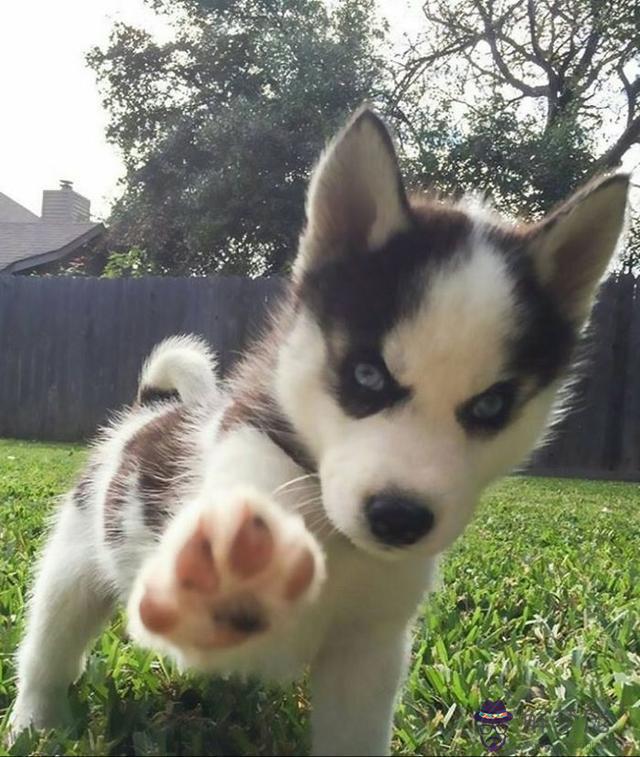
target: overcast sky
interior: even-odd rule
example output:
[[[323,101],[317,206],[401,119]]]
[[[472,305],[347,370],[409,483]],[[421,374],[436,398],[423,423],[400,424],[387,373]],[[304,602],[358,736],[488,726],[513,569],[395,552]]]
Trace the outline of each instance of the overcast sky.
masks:
[[[91,199],[93,213],[99,216],[107,213],[110,201],[118,191],[117,182],[122,173],[122,164],[116,149],[107,143],[104,134],[107,117],[101,106],[93,73],[85,66],[84,55],[93,45],[106,43],[113,21],[120,20],[143,26],[166,38],[166,30],[142,0],[0,0],[0,190],[35,212],[40,213],[42,188],[57,188],[60,178],[72,179],[76,189]],[[413,0],[381,0],[392,21],[395,35],[415,26],[419,4]]]
[[[93,73],[85,64],[84,55],[94,44],[104,45],[116,19],[148,28],[160,38],[167,38],[167,30],[141,0],[0,0],[0,190],[39,215],[43,188],[57,188],[59,179],[71,179],[77,190],[91,199],[93,213],[99,218],[107,214],[110,202],[118,192],[118,180],[123,170],[117,150],[107,143],[104,135],[107,117],[101,106]],[[420,0],[380,0],[381,9],[390,22],[394,39],[416,30],[420,16]]]

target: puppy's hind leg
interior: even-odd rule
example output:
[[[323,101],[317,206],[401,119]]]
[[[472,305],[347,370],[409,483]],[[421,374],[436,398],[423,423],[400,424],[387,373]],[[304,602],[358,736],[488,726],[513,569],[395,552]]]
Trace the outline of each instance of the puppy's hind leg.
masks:
[[[82,671],[84,649],[105,623],[111,611],[113,600],[98,571],[90,510],[80,508],[70,496],[62,508],[58,520],[50,536],[41,559],[28,613],[26,632],[18,653],[18,693],[11,717],[11,732],[13,736],[29,726],[40,728],[52,727],[65,720],[67,709],[67,689]]]

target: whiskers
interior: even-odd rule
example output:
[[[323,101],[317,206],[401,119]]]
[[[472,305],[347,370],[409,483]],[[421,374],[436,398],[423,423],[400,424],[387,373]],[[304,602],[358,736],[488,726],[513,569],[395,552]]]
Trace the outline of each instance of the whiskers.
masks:
[[[318,488],[320,484],[319,474],[315,473],[309,473],[292,479],[278,486],[271,492],[271,496],[276,496],[280,494],[296,492],[305,490],[309,491],[313,488]]]
[[[272,496],[287,497],[287,510],[300,514],[303,518],[308,529],[320,539],[326,539],[337,530],[327,517],[322,502],[322,495],[320,487],[320,479],[318,473],[310,473],[292,479],[276,487],[272,492]]]
[[[298,476],[289,480],[278,486],[270,493],[272,497],[282,496],[297,498],[307,495],[320,493],[320,476],[316,473],[308,473],[303,476]]]

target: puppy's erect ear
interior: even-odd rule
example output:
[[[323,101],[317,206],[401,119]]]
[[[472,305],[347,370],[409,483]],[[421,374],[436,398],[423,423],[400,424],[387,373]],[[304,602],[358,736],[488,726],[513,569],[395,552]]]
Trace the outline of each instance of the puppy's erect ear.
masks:
[[[392,235],[409,227],[410,219],[407,200],[392,140],[384,124],[371,110],[363,109],[357,113],[347,125],[328,145],[312,175],[307,198],[307,227],[301,241],[300,255],[296,263],[296,270],[302,269],[319,256],[333,257],[343,255],[353,250],[363,252],[381,247]]]
[[[629,179],[627,175],[618,174],[604,177],[596,180],[582,189],[533,229],[533,235],[530,248],[539,277],[550,290],[562,310],[572,323],[579,327],[588,317],[598,285],[614,252],[624,225]]]

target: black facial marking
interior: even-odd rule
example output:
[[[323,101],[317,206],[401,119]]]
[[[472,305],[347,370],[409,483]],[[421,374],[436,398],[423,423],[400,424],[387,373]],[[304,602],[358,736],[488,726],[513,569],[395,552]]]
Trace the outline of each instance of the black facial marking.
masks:
[[[457,409],[456,413],[457,419],[469,434],[492,434],[496,433],[505,427],[511,418],[514,410],[517,391],[517,384],[516,380],[497,382],[483,392],[470,398]]]
[[[427,201],[423,205],[412,201],[410,230],[395,235],[377,252],[354,249],[341,255],[322,258],[303,275],[298,294],[326,335],[336,334],[347,346],[330,352],[329,385],[345,411],[356,419],[391,407],[409,396],[409,388],[399,386],[384,365],[386,384],[383,392],[364,392],[353,379],[354,360],[360,360],[362,355],[379,357],[385,335],[404,317],[410,316],[423,300],[428,278],[446,265],[455,277],[455,264],[470,254],[469,240],[472,224],[468,216],[454,207]],[[535,393],[556,379],[569,366],[578,338],[576,330],[563,314],[560,304],[537,277],[529,249],[527,234],[516,227],[496,227],[486,224],[483,234],[504,257],[515,290],[511,334],[505,345],[507,358],[497,370],[524,381],[532,379]],[[468,420],[463,407],[457,412],[464,426],[496,431],[505,426],[513,416],[520,400],[515,389],[504,412],[491,421]]]
[[[578,338],[575,327],[564,317],[558,304],[550,292],[540,282],[535,273],[531,257],[521,243],[514,247],[507,246],[503,248],[511,277],[515,283],[516,317],[516,331],[509,344],[509,362],[504,368],[511,373],[533,378],[539,390],[545,387],[569,366]]]
[[[399,386],[389,373],[380,356],[384,336],[403,316],[408,315],[420,305],[424,296],[425,278],[432,267],[455,262],[455,257],[468,254],[467,240],[471,229],[469,218],[460,211],[433,203],[412,208],[412,228],[393,237],[380,249],[373,251],[353,249],[339,257],[328,256],[305,272],[300,285],[299,295],[326,335],[339,334],[347,340],[346,350],[332,358],[330,385],[345,412],[355,417],[362,417],[392,406],[408,396],[408,388]],[[356,361],[375,359],[383,368],[388,385],[382,393],[364,392],[352,378]]]
[[[336,392],[340,404],[350,416],[358,418],[365,417],[397,404],[408,397],[410,393],[409,389],[400,385],[390,374],[381,356],[374,352],[368,351],[360,351],[348,355],[338,369]],[[370,388],[359,381],[358,369],[365,367],[376,371],[381,382],[374,388]]]
[[[436,204],[423,212],[414,214],[412,229],[394,236],[379,250],[373,251],[353,249],[337,259],[331,257],[309,269],[304,275],[300,290],[301,298],[324,328],[339,327],[346,330],[355,345],[379,346],[382,337],[404,313],[409,313],[420,304],[424,289],[424,275],[428,267],[450,261],[453,257],[464,253],[464,244],[470,232],[470,220],[459,211],[440,209]]]
[[[505,428],[525,402],[560,376],[570,364],[578,338],[575,328],[563,315],[558,303],[538,279],[525,239],[520,235],[503,230],[489,230],[488,235],[504,256],[514,287],[515,306],[512,333],[506,344],[507,358],[501,370],[518,378],[495,384],[484,392],[467,400],[456,412],[459,421],[470,434],[492,435]],[[488,405],[484,400],[495,401],[495,396],[500,396],[502,401],[500,411],[485,417]],[[522,381],[533,381],[534,389],[525,397],[518,395]]]

